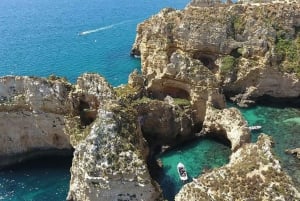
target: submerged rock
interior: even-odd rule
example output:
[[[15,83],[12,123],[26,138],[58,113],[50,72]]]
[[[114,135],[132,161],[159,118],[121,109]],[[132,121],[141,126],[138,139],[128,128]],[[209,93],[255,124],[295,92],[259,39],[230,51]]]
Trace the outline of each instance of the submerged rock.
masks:
[[[300,159],[300,148],[297,148],[293,149],[288,149],[287,148],[286,153],[295,155],[296,157]]]
[[[206,173],[195,179],[190,183],[185,185],[175,197],[175,201],[186,200],[204,201],[211,200],[287,200],[300,200],[300,194],[294,186],[293,182],[288,175],[284,173],[279,162],[274,155],[272,151],[272,139],[268,136],[263,134],[259,136],[257,143],[245,144],[239,149],[231,155],[229,164]]]

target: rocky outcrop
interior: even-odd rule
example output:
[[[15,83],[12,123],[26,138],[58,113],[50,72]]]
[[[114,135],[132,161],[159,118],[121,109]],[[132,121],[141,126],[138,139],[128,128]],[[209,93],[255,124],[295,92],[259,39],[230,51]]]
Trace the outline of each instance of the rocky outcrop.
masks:
[[[262,96],[267,95],[273,97],[297,98],[300,94],[299,69],[299,62],[298,57],[294,57],[300,49],[299,43],[300,37],[299,33],[300,21],[299,11],[300,7],[298,3],[254,4],[220,4],[216,1],[201,1],[195,0],[183,10],[164,9],[159,13],[139,25],[137,29],[137,36],[131,54],[139,53],[141,57],[143,74],[146,79],[148,88],[157,93],[159,84],[166,83],[173,86],[172,90],[162,88],[165,95],[170,91],[180,91],[190,97],[192,102],[196,93],[204,101],[195,104],[195,108],[198,112],[203,114],[207,92],[217,100],[217,91],[221,89],[228,97],[243,96],[242,101],[246,104]],[[182,74],[195,73],[188,76],[190,80],[186,81],[176,69],[180,69]],[[204,80],[201,76],[210,80],[210,86],[208,83],[199,85],[197,81]],[[203,120],[204,115],[199,115],[199,121]],[[198,87],[202,89],[200,93],[195,91]]]
[[[102,76],[95,74],[85,74],[78,78],[76,85],[72,85],[60,78],[52,76],[48,79],[41,78],[10,76],[0,78],[0,125],[2,145],[0,151],[1,166],[12,164],[28,158],[58,153],[63,154],[68,150],[75,148],[71,171],[71,179],[68,200],[119,200],[155,200],[161,198],[161,191],[155,182],[151,178],[146,163],[149,151],[142,135],[136,112],[121,106],[117,101],[115,92]]]
[[[73,85],[60,78],[53,76],[49,77],[49,79],[30,77],[9,76],[0,78],[0,96],[1,100],[0,105],[0,127],[1,133],[0,138],[3,143],[0,150],[1,163],[0,166],[8,165],[38,154],[33,154],[45,151],[49,151],[71,149],[82,139],[86,136],[90,129],[90,126],[97,116],[97,109],[108,99],[113,99],[114,95],[112,89],[103,78],[95,74],[85,74],[78,78],[77,85]]]
[[[116,95],[110,86],[105,79],[97,74],[84,74],[78,78],[77,83],[72,91],[69,95],[69,99],[71,100],[73,107],[73,113],[66,117],[66,122],[65,131],[70,137],[70,141],[73,147],[77,147],[75,146],[88,135],[94,122],[97,117],[99,108],[102,108],[109,102],[116,99]]]
[[[136,121],[131,119],[126,119],[128,114],[117,114],[109,110],[100,109],[96,120],[87,138],[77,145],[75,152],[71,171],[72,175],[68,200],[79,200],[81,201],[90,200],[157,200],[161,195],[159,189],[153,184],[147,168],[143,154],[145,155],[143,138],[136,126]]]
[[[85,138],[80,140],[76,146],[71,171],[71,177],[70,188],[67,199],[72,200],[84,201],[101,200],[157,200],[162,197],[160,189],[150,176],[146,163],[149,151],[148,146],[142,135],[140,125],[136,111],[126,105],[120,104],[115,97],[109,95],[101,99],[103,104],[99,104],[95,121],[91,125],[90,131]],[[102,88],[98,88],[97,92],[100,94],[114,94],[113,89],[102,85]]]
[[[217,169],[212,170],[195,179],[190,183],[185,185],[175,197],[175,201],[186,200],[196,201],[217,200],[296,200],[300,200],[300,193],[295,188],[289,176],[283,172],[279,162],[273,154],[271,149],[272,145],[272,140],[265,134],[259,136],[257,143],[253,144],[245,144],[239,149],[231,155],[229,164]]]
[[[228,139],[231,144],[231,149],[234,151],[244,144],[250,141],[250,132],[247,123],[238,109],[234,108],[224,109],[222,110],[218,110],[208,105],[208,108],[203,125],[203,128],[200,134],[202,135],[209,133],[216,137],[223,137],[223,140]]]
[[[8,165],[36,155],[32,152],[43,152],[58,150],[70,150],[71,148],[69,137],[63,130],[65,123],[65,115],[71,113],[72,109],[72,104],[68,99],[68,95],[73,88],[70,84],[62,80],[48,80],[40,78],[11,76],[0,77],[0,128],[1,132],[0,137],[2,144],[0,148],[0,167]]]

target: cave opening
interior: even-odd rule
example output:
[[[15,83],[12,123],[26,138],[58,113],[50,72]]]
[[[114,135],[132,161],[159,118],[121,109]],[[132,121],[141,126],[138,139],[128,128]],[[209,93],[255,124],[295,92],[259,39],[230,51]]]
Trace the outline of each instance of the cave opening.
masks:
[[[241,57],[242,55],[238,50],[238,48],[234,49],[230,52],[230,55],[237,59]]]
[[[218,57],[212,54],[209,54],[201,52],[197,52],[193,54],[193,59],[197,59],[197,60],[201,61],[201,63],[211,71],[214,73],[217,71],[218,67],[215,63],[215,62],[217,58]]]
[[[79,114],[82,126],[87,126],[94,122],[97,116],[97,109],[93,109],[89,104],[89,103],[83,100],[80,100],[79,107]]]
[[[176,87],[165,85],[166,86],[162,86],[157,90],[149,89],[150,98],[161,100],[165,100],[163,99],[167,96],[171,96],[169,97],[180,99],[184,99],[189,101],[190,100],[190,96],[188,92],[186,90]]]

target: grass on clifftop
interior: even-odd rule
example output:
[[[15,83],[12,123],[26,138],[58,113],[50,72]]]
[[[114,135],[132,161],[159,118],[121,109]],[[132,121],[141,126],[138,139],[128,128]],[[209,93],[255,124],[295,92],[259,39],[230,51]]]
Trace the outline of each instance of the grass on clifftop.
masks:
[[[298,33],[297,37],[295,40],[283,38],[284,37],[279,37],[275,47],[275,52],[283,57],[283,61],[280,66],[280,70],[284,72],[291,73],[296,73],[297,77],[300,78],[300,34]]]
[[[233,71],[236,65],[236,59],[232,56],[228,55],[226,56],[225,56],[222,58],[221,65],[220,69],[221,73],[226,74]]]

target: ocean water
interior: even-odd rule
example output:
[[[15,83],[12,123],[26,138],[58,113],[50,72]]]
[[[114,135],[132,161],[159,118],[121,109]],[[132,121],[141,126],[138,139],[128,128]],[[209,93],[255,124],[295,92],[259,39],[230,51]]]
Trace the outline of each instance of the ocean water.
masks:
[[[239,108],[249,125],[258,125],[263,126],[261,130],[251,132],[251,138],[252,142],[256,142],[260,133],[265,133],[273,137],[274,143],[274,152],[277,156],[282,166],[292,179],[300,191],[300,160],[295,157],[285,153],[285,150],[288,149],[300,147],[300,109],[284,106],[277,106],[273,104],[272,107],[265,105],[260,105],[249,108]],[[190,178],[199,176],[203,171],[205,169],[209,169],[219,167],[229,162],[230,148],[218,142],[211,139],[199,139],[199,140],[175,149],[159,156],[163,164],[163,170],[157,179],[163,190],[166,198],[170,201],[174,200],[174,196],[178,193],[183,184],[179,179],[176,167],[177,167],[178,161],[184,163]],[[228,107],[238,107],[229,102]]]
[[[179,178],[177,170],[177,164],[180,162],[184,164],[188,174],[189,182],[194,178],[198,177],[202,172],[206,170],[215,168],[220,167],[229,162],[229,157],[231,153],[230,147],[212,139],[206,138],[202,138],[204,139],[199,139],[192,142],[176,148],[170,151],[164,153],[158,156],[158,159],[160,159],[163,165],[163,170],[158,176],[157,180],[161,187],[162,187],[165,198],[170,201],[174,200],[174,196],[178,193],[180,189],[184,184]]]
[[[70,168],[72,157],[68,157],[44,157],[43,159],[35,160],[31,160],[14,166],[0,171],[0,200],[7,201],[46,201],[44,200],[53,201],[60,201],[65,200],[68,190],[70,178]]]
[[[111,84],[116,86],[127,82],[128,76],[131,71],[136,68],[140,68],[140,61],[129,56],[130,51],[135,38],[137,24],[155,14],[165,7],[170,7],[182,9],[190,0],[157,0],[147,1],[125,0],[86,0],[88,1],[77,0],[0,0],[0,76],[7,75],[30,75],[47,77],[52,74],[66,77],[70,82],[75,82],[77,77],[85,72],[96,72],[104,75]],[[83,32],[85,35],[78,35]]]
[[[274,143],[274,153],[277,155],[280,162],[285,171],[291,176],[294,182],[300,191],[300,160],[293,156],[285,153],[286,149],[300,148],[300,108],[293,108],[286,105],[277,105],[272,104],[272,106],[262,105],[258,105],[254,107],[246,108],[239,108],[249,125],[258,125],[262,126],[262,129],[257,131],[252,132],[251,139],[254,143],[261,132],[272,136]]]

